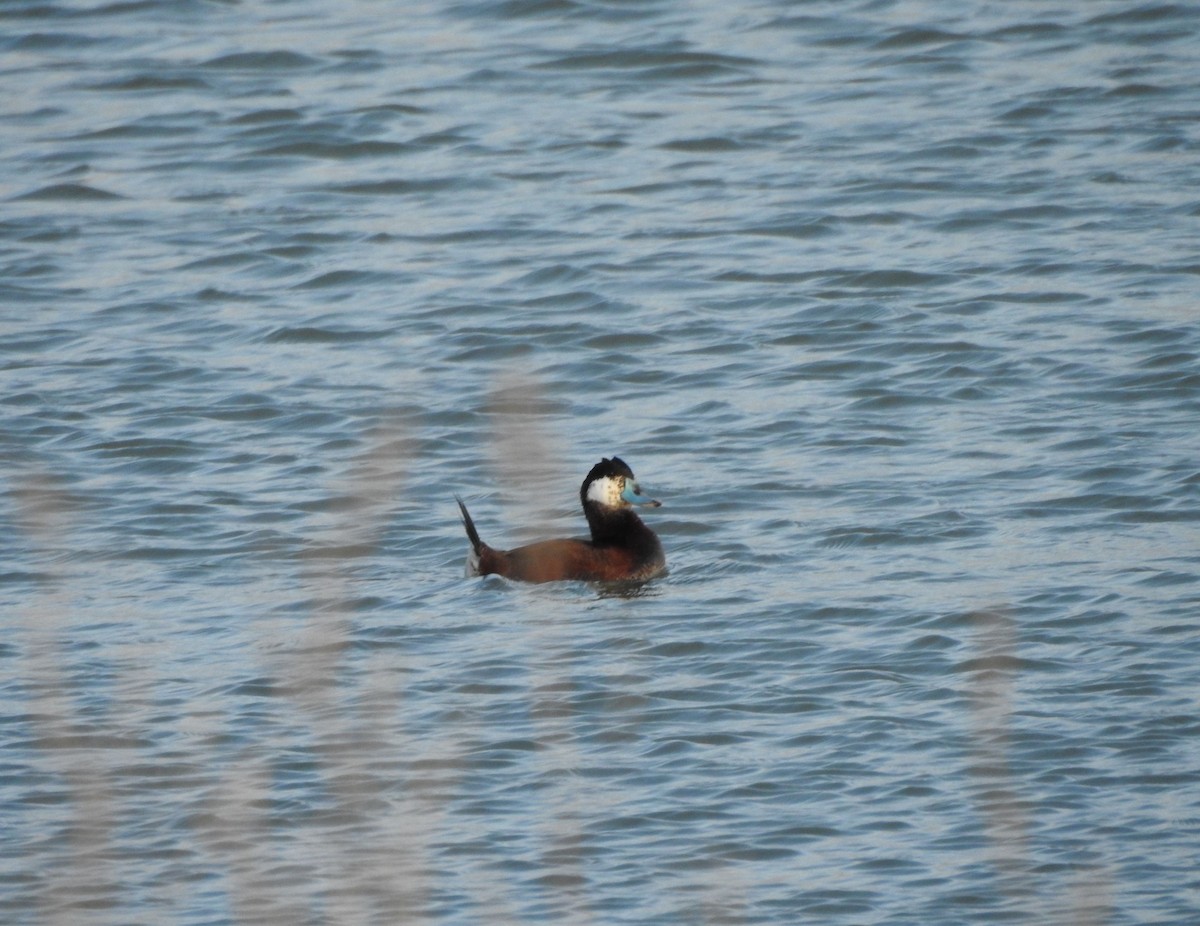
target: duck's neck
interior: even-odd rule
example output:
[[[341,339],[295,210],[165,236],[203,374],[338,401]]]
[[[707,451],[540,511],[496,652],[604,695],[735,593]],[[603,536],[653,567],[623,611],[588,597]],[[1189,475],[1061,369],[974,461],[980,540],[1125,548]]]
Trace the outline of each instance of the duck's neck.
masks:
[[[648,541],[653,542],[655,538],[653,533],[631,509],[602,510],[589,504],[585,506],[585,513],[591,532],[593,544],[597,546],[613,546],[636,547]]]

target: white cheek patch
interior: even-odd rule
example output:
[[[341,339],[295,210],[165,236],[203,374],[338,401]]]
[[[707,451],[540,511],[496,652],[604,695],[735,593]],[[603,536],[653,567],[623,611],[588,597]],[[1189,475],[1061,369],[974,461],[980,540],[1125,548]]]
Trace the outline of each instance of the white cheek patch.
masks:
[[[619,507],[623,503],[620,497],[622,489],[618,481],[610,477],[605,477],[594,481],[589,486],[587,494],[588,500],[610,507]]]

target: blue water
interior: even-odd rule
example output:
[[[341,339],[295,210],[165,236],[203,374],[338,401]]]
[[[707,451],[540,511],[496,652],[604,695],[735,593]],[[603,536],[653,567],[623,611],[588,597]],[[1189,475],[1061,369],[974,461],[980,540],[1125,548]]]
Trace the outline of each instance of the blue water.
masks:
[[[0,717],[0,920],[7,924],[545,923],[732,924],[1195,923],[1200,892],[1200,6],[1150,3],[702,2],[226,3],[7,3],[0,10]],[[664,542],[671,574],[639,589],[467,579],[456,492],[495,546],[582,531],[577,487],[592,463],[617,452],[665,507],[645,515]]]

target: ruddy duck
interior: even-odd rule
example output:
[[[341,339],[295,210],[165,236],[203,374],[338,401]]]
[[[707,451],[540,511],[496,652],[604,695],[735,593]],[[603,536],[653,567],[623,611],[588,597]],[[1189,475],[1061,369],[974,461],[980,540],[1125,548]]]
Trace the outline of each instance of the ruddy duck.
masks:
[[[601,581],[642,581],[653,577],[665,571],[665,557],[658,538],[631,509],[636,505],[659,507],[661,503],[642,494],[632,471],[622,460],[614,456],[595,465],[584,480],[580,492],[583,509],[591,531],[591,540],[559,539],[538,542],[506,551],[497,550],[482,542],[464,503],[456,496],[472,549],[468,559],[468,575],[497,574],[511,579],[533,582],[564,580]]]

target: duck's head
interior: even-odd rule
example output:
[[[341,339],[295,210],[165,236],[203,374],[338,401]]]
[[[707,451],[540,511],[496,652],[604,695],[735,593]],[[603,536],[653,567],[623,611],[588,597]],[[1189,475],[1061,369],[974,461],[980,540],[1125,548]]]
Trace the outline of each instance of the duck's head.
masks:
[[[633,472],[625,462],[615,456],[610,459],[603,459],[590,470],[581,487],[581,499],[585,512],[592,505],[604,510],[626,509],[636,506],[661,507],[661,502],[642,494]]]

